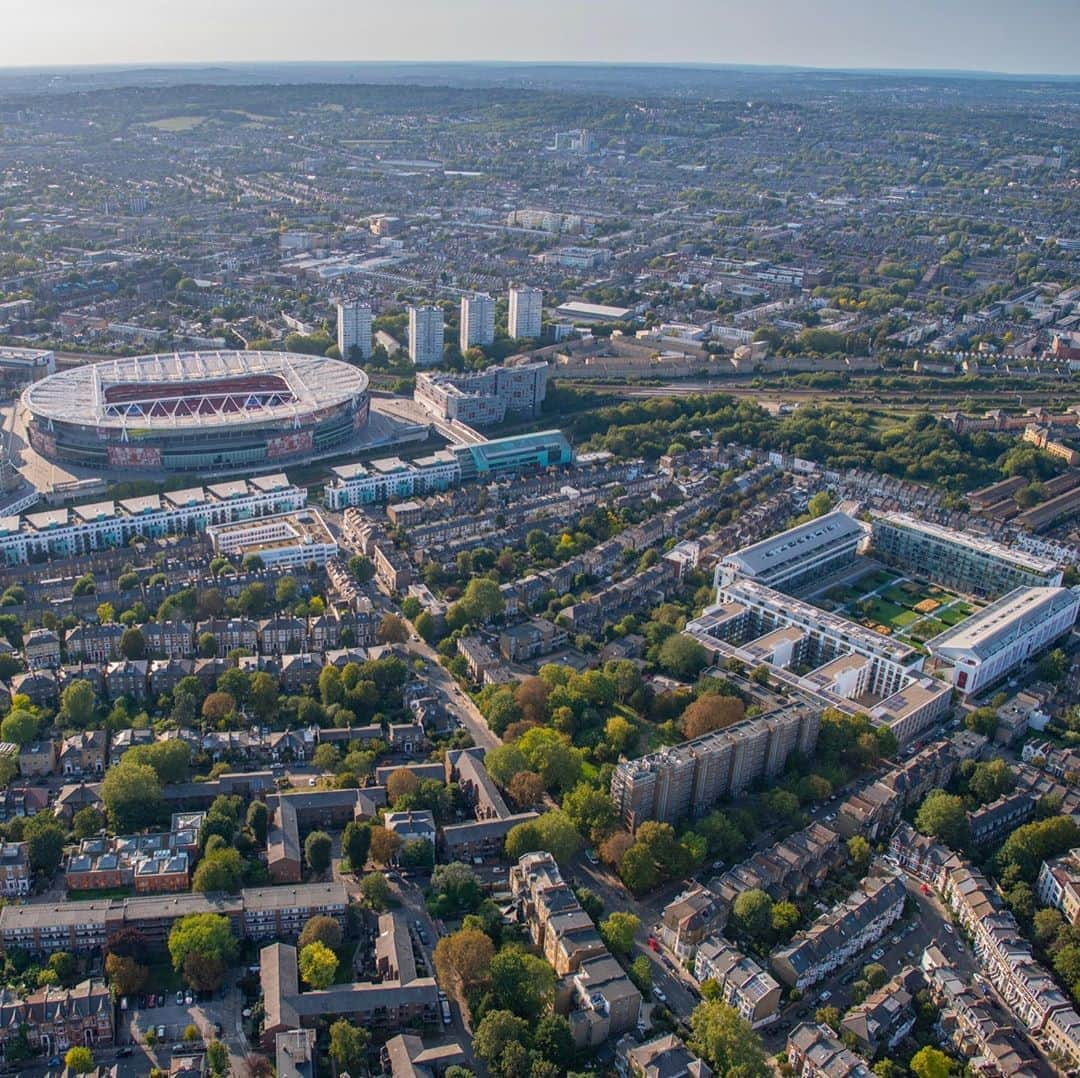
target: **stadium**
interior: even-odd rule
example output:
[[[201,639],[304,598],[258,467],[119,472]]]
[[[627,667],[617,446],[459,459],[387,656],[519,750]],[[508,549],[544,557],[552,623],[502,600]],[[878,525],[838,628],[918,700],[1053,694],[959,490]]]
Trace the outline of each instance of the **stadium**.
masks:
[[[47,459],[90,468],[202,473],[307,458],[347,441],[367,424],[370,404],[367,374],[346,363],[321,357],[282,352],[213,351],[172,353],[111,360],[56,373],[25,389],[21,401],[28,414],[28,438],[32,448]]]

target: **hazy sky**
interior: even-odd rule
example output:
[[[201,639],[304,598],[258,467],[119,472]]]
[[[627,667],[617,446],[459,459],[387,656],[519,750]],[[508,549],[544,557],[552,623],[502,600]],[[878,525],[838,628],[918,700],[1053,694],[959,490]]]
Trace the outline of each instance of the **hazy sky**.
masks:
[[[541,60],[782,64],[822,67],[890,67],[1080,74],[1080,0],[351,0],[0,0],[0,66],[279,60]]]

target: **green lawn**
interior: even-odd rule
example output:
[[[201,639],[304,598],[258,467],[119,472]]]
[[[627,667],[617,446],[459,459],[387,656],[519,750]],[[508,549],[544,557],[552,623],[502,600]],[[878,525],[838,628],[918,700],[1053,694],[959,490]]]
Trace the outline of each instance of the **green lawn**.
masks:
[[[904,608],[876,597],[872,600],[868,616],[875,621],[888,625],[893,625],[905,612]]]
[[[949,626],[943,622],[934,618],[929,618],[916,626],[912,629],[910,634],[912,638],[920,641],[924,641],[945,631]]]
[[[910,610],[904,610],[901,614],[894,618],[892,623],[895,628],[902,628],[918,620],[919,615]]]

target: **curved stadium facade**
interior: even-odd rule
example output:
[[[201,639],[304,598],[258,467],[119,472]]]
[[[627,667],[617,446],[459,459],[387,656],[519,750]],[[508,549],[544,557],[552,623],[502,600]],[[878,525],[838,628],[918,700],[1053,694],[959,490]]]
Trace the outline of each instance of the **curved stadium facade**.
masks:
[[[113,360],[56,373],[27,388],[21,399],[29,415],[28,436],[33,449],[48,459],[98,469],[204,472],[306,458],[346,441],[369,421],[368,375],[347,363],[320,357],[282,352],[215,351],[174,353]]]

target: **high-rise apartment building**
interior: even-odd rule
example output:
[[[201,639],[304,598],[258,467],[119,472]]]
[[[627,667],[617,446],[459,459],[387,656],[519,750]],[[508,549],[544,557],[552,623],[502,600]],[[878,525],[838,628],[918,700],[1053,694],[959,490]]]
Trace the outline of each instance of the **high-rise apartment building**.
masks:
[[[441,308],[434,306],[409,306],[409,351],[415,367],[431,367],[441,363],[443,356],[444,320]]]
[[[370,305],[358,300],[337,303],[337,341],[342,360],[350,360],[352,348],[358,348],[361,359],[370,359],[372,352],[372,310]]]
[[[494,298],[485,293],[462,296],[460,310],[460,348],[463,353],[470,347],[489,345],[494,341],[495,307]]]
[[[540,339],[542,332],[543,293],[541,289],[527,286],[510,288],[509,297],[509,310],[508,327],[509,337],[517,339]]]

